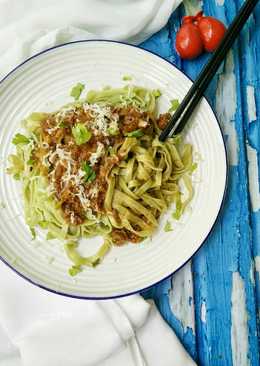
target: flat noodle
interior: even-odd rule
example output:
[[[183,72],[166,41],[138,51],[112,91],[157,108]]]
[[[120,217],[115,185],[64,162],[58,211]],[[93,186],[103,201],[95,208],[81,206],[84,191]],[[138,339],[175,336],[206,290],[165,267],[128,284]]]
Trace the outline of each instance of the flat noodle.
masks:
[[[113,233],[116,229],[125,234],[136,242],[152,235],[158,225],[158,220],[171,204],[175,204],[174,218],[178,219],[192,199],[194,194],[190,175],[193,170],[192,146],[188,144],[183,145],[179,137],[169,138],[164,144],[158,140],[159,130],[155,117],[156,101],[156,92],[144,88],[133,86],[128,86],[120,89],[108,89],[100,91],[89,91],[86,99],[88,104],[94,106],[98,111],[98,106],[111,106],[123,108],[133,108],[147,115],[152,125],[146,130],[137,130],[132,134],[128,133],[122,138],[117,139],[110,148],[105,151],[103,175],[100,185],[105,185],[103,209],[95,214],[86,206],[85,210],[85,221],[77,225],[72,225],[65,219],[61,209],[62,202],[57,200],[47,178],[49,170],[48,158],[45,163],[46,148],[41,135],[41,123],[47,118],[48,114],[34,113],[23,122],[31,143],[17,146],[17,153],[9,157],[11,166],[7,171],[22,182],[26,221],[32,231],[38,225],[48,232],[47,239],[55,238],[69,241],[65,246],[66,253],[74,265],[71,270],[72,276],[80,270],[81,266],[96,266],[109,250],[114,241]],[[101,234],[104,238],[104,243],[95,255],[88,257],[83,257],[77,252],[78,239],[85,237],[89,238]],[[38,147],[38,159],[43,159],[43,164],[33,164],[28,166],[27,162],[32,158],[35,146]],[[63,107],[64,110],[74,111],[82,106],[86,101],[78,101]],[[180,187],[181,179],[188,193],[186,198],[183,202]],[[81,195],[82,205],[85,198]]]

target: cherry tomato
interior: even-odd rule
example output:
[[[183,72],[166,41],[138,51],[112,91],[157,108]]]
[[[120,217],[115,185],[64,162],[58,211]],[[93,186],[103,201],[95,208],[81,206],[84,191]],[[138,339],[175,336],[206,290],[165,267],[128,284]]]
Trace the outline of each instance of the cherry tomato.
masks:
[[[176,49],[181,58],[186,59],[192,59],[198,57],[203,51],[203,44],[198,27],[193,23],[194,17],[192,16],[187,16],[183,18],[181,27],[177,33],[176,38]]]
[[[205,50],[209,52],[213,52],[218,46],[223,38],[226,31],[226,28],[224,24],[220,21],[219,20],[209,16],[203,16],[203,12],[199,12],[195,17],[195,23],[197,26],[200,32],[201,37],[204,47]]]

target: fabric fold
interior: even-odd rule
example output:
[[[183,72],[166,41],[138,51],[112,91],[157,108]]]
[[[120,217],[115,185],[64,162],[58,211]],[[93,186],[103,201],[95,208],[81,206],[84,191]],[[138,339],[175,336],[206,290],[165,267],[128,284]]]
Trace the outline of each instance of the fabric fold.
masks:
[[[164,26],[167,22],[171,14],[182,0],[115,0],[111,1],[97,0],[47,0],[43,2],[39,0],[1,0],[0,5],[0,28],[1,32],[0,45],[0,79],[20,62],[36,53],[59,44],[86,39],[110,39],[137,44],[141,43]]]
[[[12,342],[18,348],[13,350],[16,356],[19,349],[24,366],[65,366],[120,365],[133,366],[137,365],[162,366],[173,366],[176,359],[176,365],[184,364],[188,366],[195,365],[186,352],[170,328],[165,324],[154,305],[150,305],[138,295],[122,298],[117,300],[91,301],[68,298],[49,293],[23,280],[0,262],[0,323],[6,330]]]
[[[154,305],[150,305],[138,295],[120,299],[100,302],[79,300],[64,297],[49,293],[23,280],[2,263],[0,263],[0,366],[3,359],[5,366],[120,366],[177,366],[181,365],[190,366],[195,365],[171,330],[160,316]],[[142,42],[165,25],[174,10],[182,0],[44,0],[0,0],[0,54],[0,79],[4,77],[9,71],[27,58],[48,48],[67,42],[86,39],[110,39],[129,42],[136,44]]]

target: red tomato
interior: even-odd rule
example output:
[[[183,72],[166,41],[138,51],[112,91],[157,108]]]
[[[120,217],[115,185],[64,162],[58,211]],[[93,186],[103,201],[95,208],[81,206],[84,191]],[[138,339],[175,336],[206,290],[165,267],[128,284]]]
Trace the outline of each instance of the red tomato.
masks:
[[[197,24],[198,29],[199,29],[202,41],[203,41],[204,49],[209,52],[213,52],[218,46],[223,38],[226,31],[226,28],[224,24],[217,19],[214,18],[209,16],[203,16],[203,15],[202,11],[195,16],[195,24]]]
[[[194,17],[192,16],[187,16],[183,18],[181,29],[177,32],[176,39],[176,49],[182,59],[192,59],[198,57],[202,53],[203,49],[203,44],[198,27],[193,23]]]

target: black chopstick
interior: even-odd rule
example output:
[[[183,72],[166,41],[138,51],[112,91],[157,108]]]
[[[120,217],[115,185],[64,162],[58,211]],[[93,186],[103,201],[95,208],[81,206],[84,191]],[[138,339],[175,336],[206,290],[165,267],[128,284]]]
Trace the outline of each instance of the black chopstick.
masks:
[[[159,136],[159,140],[163,141],[168,137],[181,132],[187,123],[192,113],[198,104],[205,91],[220,65],[233,44],[236,38],[249,17],[258,1],[259,0],[247,0],[243,5],[226,32],[222,41],[214,53],[209,61],[204,67],[188,92],[170,120],[168,124]]]

